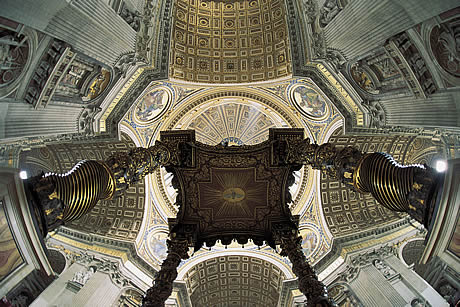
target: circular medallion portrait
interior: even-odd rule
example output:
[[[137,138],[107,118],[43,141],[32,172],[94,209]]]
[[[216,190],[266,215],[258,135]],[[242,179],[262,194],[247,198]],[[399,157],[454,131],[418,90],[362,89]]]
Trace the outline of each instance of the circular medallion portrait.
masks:
[[[166,259],[167,253],[167,246],[166,241],[169,235],[165,232],[161,231],[159,232],[155,232],[151,234],[148,240],[148,247],[149,251],[154,258],[158,261],[161,262],[165,259]]]
[[[460,24],[460,18],[456,18],[448,21],[439,26],[434,27],[430,35],[430,43],[432,51],[439,65],[447,72],[455,77],[460,77],[460,61],[458,36],[456,39],[455,33],[452,29],[454,24]],[[424,61],[422,59],[418,59],[418,61],[414,55],[414,62],[417,64]]]
[[[170,102],[171,98],[170,92],[167,88],[160,87],[152,90],[143,95],[139,100],[134,110],[134,118],[141,123],[145,123],[153,121],[163,114],[166,110]]]
[[[311,257],[317,249],[319,245],[319,237],[317,232],[310,228],[304,228],[300,230],[300,234],[302,238],[302,242],[301,243],[303,252],[307,258]]]
[[[302,114],[313,119],[322,119],[326,117],[328,112],[327,104],[323,97],[314,89],[303,85],[296,85],[291,91],[291,98],[297,110]]]

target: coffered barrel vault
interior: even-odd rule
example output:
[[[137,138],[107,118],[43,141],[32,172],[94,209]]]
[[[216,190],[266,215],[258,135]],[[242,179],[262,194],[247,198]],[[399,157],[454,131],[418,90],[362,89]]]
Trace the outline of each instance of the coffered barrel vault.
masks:
[[[285,15],[284,1],[276,0],[215,1],[187,0],[176,0],[174,10],[174,23],[172,36],[170,62],[170,77],[188,81],[208,83],[240,83],[269,80],[291,75],[291,68],[288,37]]]
[[[193,306],[236,306],[241,307],[258,306],[275,306],[278,301],[279,294],[282,282],[286,277],[282,271],[274,264],[265,260],[254,257],[246,256],[238,256],[226,256],[213,258],[199,263],[192,267],[186,274],[185,278]]]

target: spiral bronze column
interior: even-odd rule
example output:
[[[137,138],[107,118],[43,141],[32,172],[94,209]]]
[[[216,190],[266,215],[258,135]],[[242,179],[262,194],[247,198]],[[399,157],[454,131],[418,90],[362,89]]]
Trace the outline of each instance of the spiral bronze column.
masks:
[[[38,226],[43,236],[64,223],[78,219],[91,210],[99,200],[111,199],[120,196],[132,184],[138,181],[170,159],[170,153],[166,146],[159,143],[149,148],[135,148],[128,153],[116,154],[112,156],[106,161],[99,161],[87,160],[79,162],[66,174],[49,173],[31,178],[24,182],[28,199],[37,221]]]
[[[337,306],[334,301],[328,297],[327,290],[324,284],[319,280],[315,272],[308,262],[304,253],[303,253],[301,245],[302,237],[298,236],[297,230],[292,232],[283,234],[280,237],[281,256],[287,256],[292,264],[292,271],[298,278],[298,285],[299,289],[305,296],[307,300],[306,305],[308,307],[332,307]]]
[[[182,259],[189,259],[188,250],[189,248],[187,240],[175,238],[166,241],[168,249],[166,258],[163,262],[160,270],[157,274],[153,284],[151,288],[147,290],[146,295],[143,299],[142,306],[145,307],[162,307],[173,291],[173,283],[178,274],[177,269]]]
[[[375,153],[365,154],[352,147],[347,147],[339,149],[328,143],[320,145],[316,144],[311,144],[309,138],[299,141],[286,141],[285,148],[285,163],[311,165],[314,169],[318,169],[332,177],[339,179],[344,183],[362,193],[370,193],[383,206],[394,211],[406,212],[428,229],[432,219],[436,194],[440,185],[440,178],[431,167],[420,165],[403,166],[396,162],[390,155],[382,153]]]
[[[429,227],[434,208],[434,202],[440,179],[431,167],[420,165],[415,165],[403,166],[396,162],[390,155],[382,153],[371,153],[363,156],[353,173],[353,185],[360,193],[371,193],[380,204],[393,211],[406,212],[427,228]]]

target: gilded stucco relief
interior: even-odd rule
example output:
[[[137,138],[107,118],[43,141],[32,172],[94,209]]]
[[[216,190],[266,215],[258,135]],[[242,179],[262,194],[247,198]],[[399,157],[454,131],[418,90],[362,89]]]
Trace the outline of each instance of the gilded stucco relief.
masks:
[[[286,20],[286,14],[283,1],[252,0],[223,2],[219,1],[208,1],[178,0],[173,10],[172,51],[170,57],[170,77],[187,81],[207,83],[243,83],[277,79],[291,75],[289,43]]]

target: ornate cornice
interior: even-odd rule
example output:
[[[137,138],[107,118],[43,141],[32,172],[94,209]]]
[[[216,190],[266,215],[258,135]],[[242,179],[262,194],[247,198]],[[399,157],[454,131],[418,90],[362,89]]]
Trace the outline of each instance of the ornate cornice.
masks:
[[[330,252],[317,263],[314,267],[319,272],[323,271],[336,260],[340,256],[344,257],[351,252],[365,247],[362,242],[366,241],[366,246],[372,246],[388,241],[388,237],[408,229],[412,225],[410,218],[406,217],[394,222],[378,228],[356,233],[340,238],[334,240]]]
[[[120,258],[124,260],[129,260],[135,264],[142,271],[152,278],[154,277],[157,271],[149,264],[137,255],[135,244],[132,242],[128,242],[102,236],[93,234],[90,234],[78,231],[65,227],[60,227],[52,236],[55,240],[63,241],[73,246],[82,248],[110,256]]]

